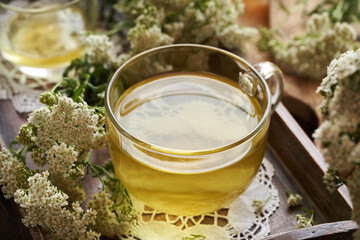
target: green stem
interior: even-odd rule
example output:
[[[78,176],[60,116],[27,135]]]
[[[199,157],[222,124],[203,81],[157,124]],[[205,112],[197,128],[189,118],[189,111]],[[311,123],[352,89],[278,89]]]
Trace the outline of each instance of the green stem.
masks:
[[[96,176],[101,181],[103,188],[103,192],[106,188],[106,185],[104,181],[101,177],[101,176],[98,172],[96,168],[94,168],[94,167],[91,163],[90,166],[89,164],[90,168]]]
[[[13,146],[14,144],[18,144],[18,141],[15,140],[11,142],[9,146],[9,150],[16,158],[20,159],[23,164],[26,165],[26,159],[24,155],[22,155],[22,152],[25,148],[25,146],[21,146],[19,150],[14,150]]]
[[[265,198],[264,205],[265,206],[270,199],[271,199],[272,195],[271,193],[267,198],[266,200]]]
[[[116,185],[116,188],[113,195],[111,200],[114,202],[116,199],[118,195],[118,194],[120,191],[121,186],[119,185],[120,181],[118,181]]]
[[[59,88],[62,83],[62,81],[58,82],[51,90],[51,92],[56,93],[57,89]]]
[[[304,216],[310,214],[310,217],[308,223],[311,223],[313,225],[315,224],[314,220],[314,216],[315,212],[314,210],[311,210],[304,208],[301,209],[307,213],[302,216]]]
[[[101,176],[97,170],[98,169],[94,168],[93,164],[90,163],[91,151],[89,151],[86,156],[86,157],[84,161],[84,166],[86,166],[90,168],[97,178],[101,181],[103,188],[104,191],[105,189],[105,183],[101,177]]]
[[[100,180],[103,187],[103,190],[105,190],[105,183],[98,171],[90,161],[91,151],[89,151],[86,156],[85,160],[84,161],[84,165],[90,168],[91,170],[95,175]]]
[[[109,37],[118,32],[125,29],[130,28],[133,26],[133,23],[129,21],[124,20],[114,25],[114,27],[110,30],[104,33],[105,35],[109,36]]]
[[[310,214],[312,215],[310,217],[308,223],[311,223],[311,225],[314,225],[314,210],[310,210],[309,213]]]
[[[105,191],[106,185],[104,181],[101,176],[104,175],[112,181],[118,181],[118,179],[114,178],[106,169],[102,167],[91,163],[90,160],[90,158],[91,150],[87,155],[86,159],[84,161],[84,165],[90,168],[95,175],[101,182],[103,186],[103,191],[104,189]],[[121,191],[121,188],[120,189]]]
[[[125,204],[132,206],[132,202],[130,196],[128,192],[124,186],[120,181],[121,180],[117,180],[117,183],[115,191],[112,197],[112,199],[113,203],[116,199],[119,193],[121,193],[122,198],[120,203],[116,204],[112,206],[112,209],[122,205]]]
[[[121,203],[117,203],[119,204],[115,204],[110,207],[110,210],[112,210],[116,208],[117,207],[119,207],[123,204]]]
[[[26,156],[28,154],[29,150],[28,146],[25,151],[24,156]]]
[[[125,201],[126,199],[127,204],[130,204],[128,205],[133,206],[132,203],[130,196],[127,190],[121,182],[119,180],[120,187],[122,194],[122,195],[124,198]]]
[[[344,13],[343,12],[344,0],[340,0],[336,6],[336,7],[333,12],[333,16],[336,22],[340,21],[342,18]]]
[[[84,103],[85,103],[85,99],[84,101],[83,97],[79,96],[77,100],[79,101],[77,102]]]
[[[118,181],[118,179],[114,178],[105,168],[95,165],[93,165],[97,168],[101,170],[99,171],[101,171],[112,181]]]
[[[311,216],[309,220],[309,221],[313,226],[314,224],[314,218],[313,220],[314,216],[314,211],[311,215]]]

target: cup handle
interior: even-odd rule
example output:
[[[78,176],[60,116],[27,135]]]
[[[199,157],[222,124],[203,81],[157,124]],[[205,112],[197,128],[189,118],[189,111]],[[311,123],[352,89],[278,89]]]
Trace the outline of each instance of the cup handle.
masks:
[[[283,94],[284,88],[284,80],[282,72],[276,65],[270,62],[266,61],[258,63],[257,64],[253,66],[265,80],[268,84],[271,92],[271,98],[272,106],[271,113],[273,113],[281,100]]]

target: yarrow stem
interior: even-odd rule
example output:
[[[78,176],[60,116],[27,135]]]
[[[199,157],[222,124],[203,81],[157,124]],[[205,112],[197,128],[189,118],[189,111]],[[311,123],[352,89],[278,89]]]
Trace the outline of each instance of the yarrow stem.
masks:
[[[116,184],[116,188],[112,198],[112,201],[115,201],[120,193],[122,197],[121,202],[112,206],[111,208],[113,209],[119,206],[124,205],[128,205],[132,206],[132,202],[129,194],[127,190],[122,183],[118,180]]]
[[[315,224],[314,219],[315,210],[311,210],[303,208],[301,209],[306,212],[304,213],[306,214],[297,214],[295,217],[297,222],[296,229],[306,228],[314,225]],[[305,217],[309,215],[311,216],[309,217]]]
[[[105,174],[108,179],[112,181],[117,181],[117,179],[112,175],[104,168],[100,166],[93,164],[89,161],[85,161],[87,162],[84,162],[85,166],[89,166],[94,173],[95,173],[97,177],[100,177]]]
[[[20,143],[16,140],[15,140],[10,143],[9,148],[10,151],[13,155],[15,157],[19,159],[20,159],[23,164],[26,164],[26,153],[25,156],[22,154],[23,150],[27,147],[23,145],[17,150],[14,150],[13,145],[19,144]],[[27,154],[27,151],[26,152]]]
[[[252,204],[255,208],[256,206],[256,210],[255,210],[257,214],[260,214],[263,210],[263,209],[271,198],[272,197],[271,193],[265,200],[257,200],[255,199],[253,200],[253,204]]]

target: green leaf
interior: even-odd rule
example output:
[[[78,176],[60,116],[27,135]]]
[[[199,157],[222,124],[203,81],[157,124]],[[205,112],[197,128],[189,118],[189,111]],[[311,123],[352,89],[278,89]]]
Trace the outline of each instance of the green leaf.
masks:
[[[78,86],[78,82],[77,81],[73,79],[68,77],[64,77],[63,80],[62,85],[70,88],[76,88]]]
[[[123,20],[115,24],[112,28],[112,29],[104,33],[105,35],[110,36],[111,36],[120,31],[123,30],[129,29],[135,26],[135,25],[134,21]]]

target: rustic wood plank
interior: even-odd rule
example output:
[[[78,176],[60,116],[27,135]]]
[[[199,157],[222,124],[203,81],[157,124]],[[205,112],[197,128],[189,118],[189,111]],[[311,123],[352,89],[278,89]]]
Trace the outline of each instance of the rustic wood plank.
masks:
[[[272,235],[264,238],[263,240],[300,240],[304,239],[329,240],[348,240],[352,239],[352,233],[358,228],[355,222],[349,220],[347,221],[342,221],[317,225],[307,228],[295,230],[278,234]]]
[[[295,229],[296,224],[296,220],[295,215],[303,212],[302,208],[311,209],[315,209],[316,205],[312,199],[308,195],[304,190],[302,186],[298,182],[293,180],[293,176],[286,169],[281,160],[280,160],[269,146],[266,153],[266,157],[272,164],[275,170],[275,174],[272,182],[278,191],[278,194],[280,199],[280,203],[279,207],[269,219],[270,229],[270,233],[271,235],[285,232],[290,231]],[[295,207],[290,208],[287,204],[287,198],[286,191],[299,194],[304,197],[301,202],[301,206]],[[327,223],[327,219],[321,218],[323,217],[315,212],[315,224]]]
[[[14,208],[15,204],[12,200],[5,199],[2,193],[0,191],[0,233],[1,239],[7,240],[6,239],[16,240],[31,239],[31,235],[28,230],[22,223],[20,219],[20,214],[15,207]]]
[[[20,127],[25,121],[26,123],[26,117],[21,117],[15,110],[10,100],[0,100],[0,146],[3,146],[8,147],[11,141],[13,141],[16,137]]]

